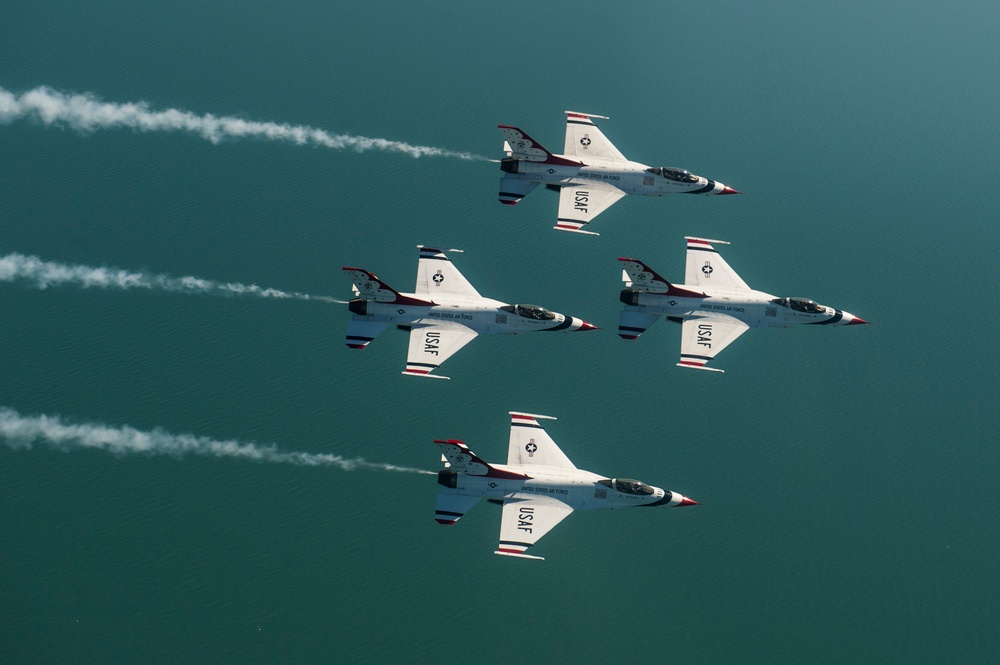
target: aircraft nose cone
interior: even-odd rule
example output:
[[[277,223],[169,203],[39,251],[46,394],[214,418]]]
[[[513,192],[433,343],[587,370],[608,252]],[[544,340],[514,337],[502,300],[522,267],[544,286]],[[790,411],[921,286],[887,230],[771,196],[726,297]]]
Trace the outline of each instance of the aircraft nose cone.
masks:
[[[723,186],[723,190],[717,195],[726,195],[739,194],[743,193],[728,186]]]
[[[579,330],[585,331],[588,330],[597,330],[600,328],[582,320]]]
[[[869,322],[859,317],[854,315],[850,315],[851,319],[844,325],[852,325],[869,324]]]
[[[682,500],[676,507],[690,506],[695,505],[701,505],[700,503],[689,498],[685,496],[682,496]]]

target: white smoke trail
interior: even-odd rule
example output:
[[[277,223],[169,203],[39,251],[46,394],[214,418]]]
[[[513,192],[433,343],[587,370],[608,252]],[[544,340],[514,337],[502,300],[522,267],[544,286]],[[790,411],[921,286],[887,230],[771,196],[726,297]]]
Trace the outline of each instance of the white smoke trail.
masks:
[[[413,157],[436,156],[475,161],[490,161],[484,157],[470,153],[427,146],[417,146],[387,139],[335,134],[316,128],[269,122],[252,121],[232,116],[199,115],[173,108],[154,112],[145,101],[121,104],[102,102],[93,93],[73,94],[62,93],[44,85],[18,95],[0,87],[0,123],[8,123],[25,118],[33,118],[47,125],[65,126],[80,132],[125,128],[137,131],[179,131],[192,133],[215,144],[227,139],[253,138],[297,144],[317,146],[340,150],[353,149],[357,151],[376,150],[403,153]]]
[[[359,458],[347,459],[337,455],[326,453],[286,452],[278,450],[274,445],[261,445],[230,440],[224,441],[188,434],[173,434],[157,428],[147,432],[128,427],[114,427],[98,423],[68,423],[58,416],[37,415],[23,416],[10,407],[0,407],[0,436],[12,450],[29,449],[37,442],[64,451],[87,449],[103,450],[117,456],[134,454],[165,455],[181,458],[187,454],[314,467],[331,466],[347,471],[363,469],[432,475],[432,471],[371,462]]]
[[[223,283],[190,276],[179,277],[130,271],[104,266],[100,267],[66,264],[44,261],[37,257],[14,253],[0,257],[0,282],[26,281],[40,289],[69,284],[87,288],[118,289],[143,289],[232,296],[254,296],[264,298],[307,300],[342,304],[346,302],[329,297],[282,291],[253,284]]]

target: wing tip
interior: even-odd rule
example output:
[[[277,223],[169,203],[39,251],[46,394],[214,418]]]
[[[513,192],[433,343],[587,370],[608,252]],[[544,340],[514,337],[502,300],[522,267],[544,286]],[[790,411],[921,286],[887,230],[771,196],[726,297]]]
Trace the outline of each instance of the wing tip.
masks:
[[[557,418],[551,416],[521,412],[509,411],[508,414],[513,418],[530,419],[534,419],[557,420]]]
[[[730,245],[731,243],[727,241],[712,239],[701,238],[699,237],[685,236],[685,240],[691,242],[695,242],[709,244],[717,244]]]
[[[567,110],[563,112],[568,116],[574,116],[587,118],[610,119],[608,116],[601,115]]]
[[[400,374],[411,376],[436,379],[450,380],[450,377],[440,375],[430,374],[430,370],[404,370]]]
[[[510,550],[496,549],[493,554],[532,560],[544,560],[544,557],[532,555],[528,555],[518,551]]]
[[[600,234],[596,232],[589,231],[585,231],[578,227],[557,224],[553,229],[563,231],[581,234],[586,235],[599,236]]]
[[[703,364],[687,361],[688,362],[683,361],[676,363],[676,366],[685,368],[696,369],[713,372],[724,373],[724,370],[717,368],[709,367]]]

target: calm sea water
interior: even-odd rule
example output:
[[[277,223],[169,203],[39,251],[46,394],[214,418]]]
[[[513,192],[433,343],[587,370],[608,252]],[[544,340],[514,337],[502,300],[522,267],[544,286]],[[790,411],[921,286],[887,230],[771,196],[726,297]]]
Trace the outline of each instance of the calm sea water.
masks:
[[[609,657],[694,663],[993,662],[1000,656],[997,488],[997,187],[997,3],[971,2],[959,11],[936,3],[670,3],[651,6],[496,4],[171,3],[160,8],[105,0],[93,4],[8,2],[0,22],[0,87],[17,94],[41,85],[103,99],[297,125],[498,157],[501,122],[519,125],[548,147],[562,148],[564,109],[606,114],[601,127],[626,155],[647,163],[682,166],[746,191],[743,197],[624,200],[596,221],[597,239],[552,232],[557,198],[542,190],[511,210],[496,203],[496,164],[246,140],[214,144],[184,132],[74,131],[24,120],[0,126],[0,257],[16,252],[58,262],[242,283],[346,299],[350,292],[339,266],[364,265],[401,290],[412,288],[418,242],[462,248],[453,260],[483,294],[568,311],[605,328],[599,334],[481,338],[448,363],[449,382],[402,378],[407,338],[389,332],[360,354],[343,346],[347,312],[328,303],[0,283],[0,404],[21,414],[202,436],[437,470],[433,438],[461,438],[483,457],[503,460],[511,408],[559,416],[548,430],[580,468],[643,479],[702,500],[697,510],[577,513],[539,544],[544,564],[494,557],[500,512],[485,504],[448,530],[431,519],[437,485],[431,476],[198,457],[0,447],[0,661],[10,663],[592,662]],[[751,331],[717,360],[725,376],[676,369],[680,329],[660,323],[635,344],[617,338],[618,255],[639,256],[669,278],[682,279],[686,234],[729,240],[725,256],[752,286],[773,293],[811,297],[876,322],[861,328]]]

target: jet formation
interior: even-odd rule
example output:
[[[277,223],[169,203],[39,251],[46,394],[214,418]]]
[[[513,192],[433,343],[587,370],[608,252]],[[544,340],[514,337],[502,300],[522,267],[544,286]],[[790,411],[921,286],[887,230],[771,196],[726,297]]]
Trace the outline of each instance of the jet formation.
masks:
[[[434,440],[440,450],[445,466],[438,474],[438,483],[443,486],[437,497],[435,518],[440,524],[453,525],[482,499],[502,507],[499,544],[494,554],[540,560],[544,558],[525,553],[573,511],[604,508],[647,507],[676,507],[698,505],[695,501],[679,493],[655,487],[634,479],[608,477],[577,468],[550,437],[538,420],[553,417],[519,412],[508,412],[511,417],[507,464],[489,464],[471,451],[461,440]]]
[[[495,554],[526,559],[543,559],[527,552],[574,510],[633,507],[679,507],[699,504],[686,496],[632,479],[605,476],[576,468],[539,423],[552,417],[511,411],[507,463],[487,463],[458,439],[435,439],[445,466],[437,474],[436,522],[452,526],[482,500],[501,506],[500,535]],[[728,242],[687,236],[685,284],[673,285],[639,259],[620,257],[625,288],[620,293],[619,337],[634,341],[661,317],[682,325],[679,367],[723,372],[709,363],[749,328],[806,325],[860,325],[868,322],[851,313],[799,297],[780,297],[750,288],[714,247]],[[509,304],[481,296],[441,249],[420,245],[415,292],[401,293],[365,269],[345,266],[354,284],[345,344],[361,350],[391,325],[410,334],[404,375],[448,379],[431,373],[479,334],[592,330],[597,327],[581,319],[528,304]],[[627,194],[662,196],[675,193],[718,195],[740,194],[729,186],[676,167],[652,167],[626,159],[592,121],[603,116],[567,111],[564,154],[553,154],[518,127],[501,125],[506,156],[500,162],[499,202],[512,206],[541,184],[560,193],[556,230],[597,236],[583,227]]]
[[[593,235],[598,233],[583,230],[584,226],[624,196],[629,195],[661,196],[677,193],[715,195],[740,194],[736,189],[676,167],[652,167],[629,160],[613,145],[593,122],[592,118],[608,119],[604,116],[566,111],[567,118],[564,154],[553,154],[519,128],[507,125],[497,125],[503,131],[505,157],[499,164],[503,172],[499,187],[499,202],[508,205],[514,205],[541,183],[560,193],[556,230]]]
[[[415,291],[411,293],[398,292],[369,271],[360,268],[342,267],[352,277],[356,297],[348,303],[352,316],[347,326],[346,345],[353,349],[362,349],[390,325],[410,333],[405,375],[444,379],[450,378],[430,373],[480,334],[521,333],[535,331],[571,331],[596,330],[596,326],[579,319],[530,304],[509,304],[481,296],[440,249],[418,245],[420,251]]]
[[[618,335],[625,339],[635,340],[662,316],[668,320],[682,325],[680,359],[677,366],[720,372],[724,371],[706,365],[750,327],[787,327],[799,325],[860,325],[868,322],[848,312],[819,304],[810,299],[798,297],[779,297],[750,288],[715,249],[714,244],[730,244],[723,241],[686,237],[687,246],[685,284],[673,285],[640,260],[631,258],[618,258],[624,265],[622,277],[626,288],[620,292],[620,300],[625,306],[620,314]]]

